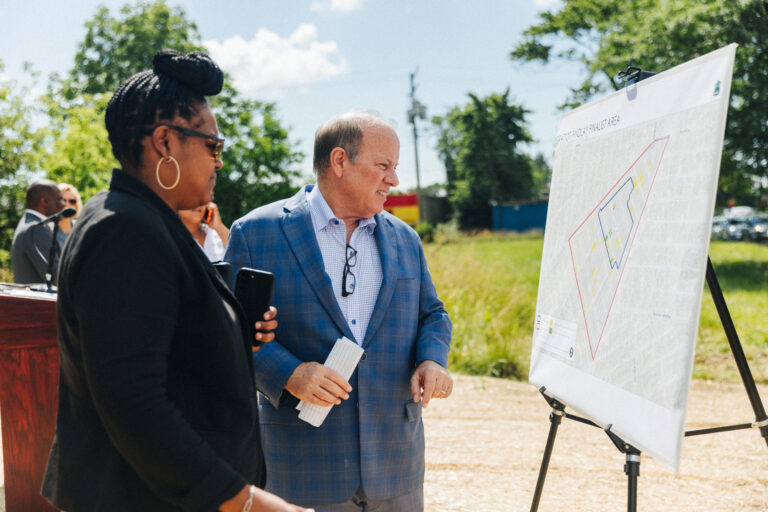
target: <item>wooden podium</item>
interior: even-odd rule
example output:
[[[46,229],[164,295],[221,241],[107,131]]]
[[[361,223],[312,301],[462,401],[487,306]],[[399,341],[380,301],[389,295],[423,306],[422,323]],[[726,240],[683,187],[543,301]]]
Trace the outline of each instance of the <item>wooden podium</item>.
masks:
[[[56,511],[39,493],[54,433],[57,407],[58,350],[56,328],[56,301],[54,295],[29,291],[14,285],[0,284],[0,418],[2,422],[2,435],[6,512]]]

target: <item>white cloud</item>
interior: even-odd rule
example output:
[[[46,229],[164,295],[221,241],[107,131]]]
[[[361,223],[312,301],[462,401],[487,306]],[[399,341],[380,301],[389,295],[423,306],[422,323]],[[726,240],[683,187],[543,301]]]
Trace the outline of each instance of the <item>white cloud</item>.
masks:
[[[362,5],[364,0],[313,0],[311,7],[312,11],[330,11],[346,13],[359,9]]]
[[[556,7],[560,6],[562,0],[532,0],[535,7],[539,10],[551,10]]]
[[[274,94],[287,87],[308,85],[325,81],[348,71],[348,61],[340,54],[336,41],[317,41],[317,28],[314,24],[301,23],[289,37],[283,39],[277,34],[266,29],[259,29],[249,42],[237,35],[220,42],[213,40],[204,42],[214,60],[233,77],[235,87],[244,94]]]

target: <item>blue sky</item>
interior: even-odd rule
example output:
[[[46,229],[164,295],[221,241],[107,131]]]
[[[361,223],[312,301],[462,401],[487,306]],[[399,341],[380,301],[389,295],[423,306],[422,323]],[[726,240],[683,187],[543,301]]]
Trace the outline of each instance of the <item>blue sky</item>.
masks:
[[[527,27],[536,22],[539,11],[558,6],[558,0],[227,0],[170,1],[169,5],[181,5],[195,23],[212,56],[233,77],[236,87],[248,96],[277,103],[279,117],[306,156],[302,171],[311,173],[312,141],[315,129],[332,116],[353,109],[375,110],[394,122],[401,142],[400,167],[401,191],[416,185],[412,129],[406,114],[409,107],[409,73],[416,71],[417,97],[426,106],[428,116],[441,115],[454,106],[467,104],[469,91],[482,96],[509,88],[515,101],[531,111],[528,117],[530,130],[537,141],[525,148],[529,153],[542,152],[550,159],[559,112],[555,109],[568,95],[568,88],[581,82],[579,68],[573,64],[523,65],[511,62],[507,55]],[[2,78],[22,78],[22,62],[28,61],[44,76],[54,71],[62,73],[71,68],[76,50],[85,35],[85,22],[93,17],[98,5],[106,5],[115,16],[125,0],[30,0],[0,4],[0,57],[6,66]],[[419,155],[422,185],[446,181],[444,169],[434,149],[435,137],[427,121],[419,122]]]

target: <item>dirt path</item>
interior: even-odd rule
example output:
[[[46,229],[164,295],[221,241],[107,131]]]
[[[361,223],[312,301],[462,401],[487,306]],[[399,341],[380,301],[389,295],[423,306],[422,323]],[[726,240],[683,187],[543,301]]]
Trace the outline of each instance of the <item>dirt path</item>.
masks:
[[[458,376],[451,399],[433,401],[425,412],[427,474],[425,485],[426,510],[432,512],[529,511],[549,426],[549,408],[532,385],[498,379]],[[644,512],[661,511],[768,511],[768,447],[757,431],[737,431],[685,439],[680,471],[678,473],[643,455],[638,482],[638,509]],[[566,420],[559,428],[539,511],[626,511],[627,480],[623,470],[624,458],[599,429]],[[754,419],[746,394],[740,386],[693,381],[686,427],[693,428],[748,422]],[[5,512],[4,489],[0,488],[0,512]],[[768,404],[768,394],[762,389],[763,402]]]
[[[490,378],[458,377],[452,398],[431,403],[425,414],[427,444],[426,511],[529,511],[549,428],[549,408],[532,385]],[[638,511],[768,511],[768,447],[757,430],[743,430],[685,439],[679,474],[647,456],[642,456],[638,486]],[[625,458],[599,429],[567,420],[560,425],[539,509],[543,511],[618,511],[627,509],[627,478],[623,471]],[[746,394],[741,387],[694,381],[688,406],[687,429],[748,422],[754,419]],[[763,401],[768,403],[768,396],[763,389]]]

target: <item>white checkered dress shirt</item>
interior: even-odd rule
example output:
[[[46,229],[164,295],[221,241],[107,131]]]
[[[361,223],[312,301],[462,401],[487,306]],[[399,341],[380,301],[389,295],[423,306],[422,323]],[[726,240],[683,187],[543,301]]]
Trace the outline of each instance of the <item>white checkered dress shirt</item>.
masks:
[[[315,186],[307,194],[311,217],[322,256],[325,270],[330,278],[337,302],[358,344],[362,343],[371,316],[377,300],[383,277],[379,253],[374,236],[376,222],[374,218],[361,219],[351,237],[349,245],[357,251],[356,264],[350,268],[356,279],[355,291],[346,297],[342,296],[342,281],[346,257],[346,228],[344,222],[336,217],[320,192],[319,187]]]

